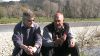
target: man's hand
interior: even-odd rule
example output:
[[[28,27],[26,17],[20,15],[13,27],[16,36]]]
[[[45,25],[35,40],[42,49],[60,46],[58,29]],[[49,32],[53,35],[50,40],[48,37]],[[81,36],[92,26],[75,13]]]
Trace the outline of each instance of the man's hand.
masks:
[[[75,45],[75,39],[73,37],[70,41],[70,47],[74,47]]]
[[[29,48],[23,50],[29,55],[33,55],[33,52],[30,51]]]
[[[59,46],[61,46],[64,42],[66,39],[67,35],[65,33],[62,37],[58,38],[58,35],[56,35],[56,39],[55,39],[54,43],[56,47]]]
[[[24,49],[25,52],[29,55],[33,55],[33,53],[30,49],[29,46],[23,45],[21,45],[20,48]]]
[[[28,46],[24,45],[20,45],[20,49],[21,48],[25,50],[27,50]]]
[[[58,38],[54,41],[55,47],[61,46],[63,44],[64,40],[60,38]]]
[[[33,56],[34,54],[37,50],[37,48],[36,47],[28,46],[28,51],[27,49],[28,52],[27,53],[28,55],[32,55]]]
[[[28,46],[28,48],[31,53],[35,53],[37,50],[37,48],[36,47]]]
[[[20,49],[21,47],[28,55],[32,55],[31,54],[28,49],[28,46],[24,45],[20,45]]]

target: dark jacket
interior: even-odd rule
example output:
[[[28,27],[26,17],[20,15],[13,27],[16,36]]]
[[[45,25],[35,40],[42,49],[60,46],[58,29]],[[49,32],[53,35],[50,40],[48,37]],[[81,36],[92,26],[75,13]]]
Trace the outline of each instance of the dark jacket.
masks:
[[[22,44],[26,44],[24,45],[30,46],[39,45],[39,47],[36,53],[38,54],[40,49],[42,45],[42,38],[40,32],[40,28],[37,24],[33,24],[34,27],[28,28],[20,25],[23,23],[21,22],[17,24],[14,29],[14,33],[12,37],[13,42],[15,47],[13,51],[13,54],[11,55],[16,56],[21,56],[24,52],[24,50],[20,48],[21,43]],[[27,54],[26,56],[28,56]]]
[[[43,32],[43,46],[48,47],[54,47],[54,41],[53,43],[54,38],[53,40],[54,36],[53,38],[54,34],[52,33],[56,33],[55,26],[54,28],[54,23],[52,23],[44,27]],[[70,28],[69,29],[69,24],[67,23],[63,23],[64,25],[64,27],[62,31],[57,34],[59,35],[62,34],[63,35],[65,31],[67,35],[67,36],[65,44],[66,44],[67,47],[68,44],[70,43],[68,43],[71,38],[73,38],[69,30]],[[60,33],[61,34],[59,34],[59,33]]]

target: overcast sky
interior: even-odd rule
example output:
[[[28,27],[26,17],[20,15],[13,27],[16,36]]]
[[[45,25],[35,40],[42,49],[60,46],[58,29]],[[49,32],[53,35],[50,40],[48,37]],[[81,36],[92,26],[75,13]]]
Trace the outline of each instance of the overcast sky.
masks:
[[[10,1],[21,1],[19,0],[2,0],[7,2]]]

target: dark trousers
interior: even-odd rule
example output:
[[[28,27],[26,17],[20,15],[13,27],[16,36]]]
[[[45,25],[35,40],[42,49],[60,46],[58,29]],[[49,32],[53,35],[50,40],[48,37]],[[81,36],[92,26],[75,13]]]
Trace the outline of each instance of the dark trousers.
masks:
[[[21,56],[40,56],[40,52],[37,51],[37,52],[32,55],[28,55],[24,50]]]
[[[41,49],[41,52],[42,56],[69,56],[67,55],[71,54],[71,56],[81,56],[79,54],[79,50],[77,45],[74,46],[76,47],[71,48],[73,47],[64,47],[66,46],[58,47],[44,47],[44,45]]]

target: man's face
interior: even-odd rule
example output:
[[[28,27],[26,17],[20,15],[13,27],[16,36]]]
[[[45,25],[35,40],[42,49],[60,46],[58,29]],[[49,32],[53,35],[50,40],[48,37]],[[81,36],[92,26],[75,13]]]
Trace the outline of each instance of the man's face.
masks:
[[[32,27],[32,23],[34,22],[34,18],[24,17],[24,18],[23,22],[24,20],[24,25],[27,27]]]
[[[60,14],[58,15],[54,18],[54,21],[55,27],[60,28],[63,26],[63,22],[64,18],[63,15]]]

